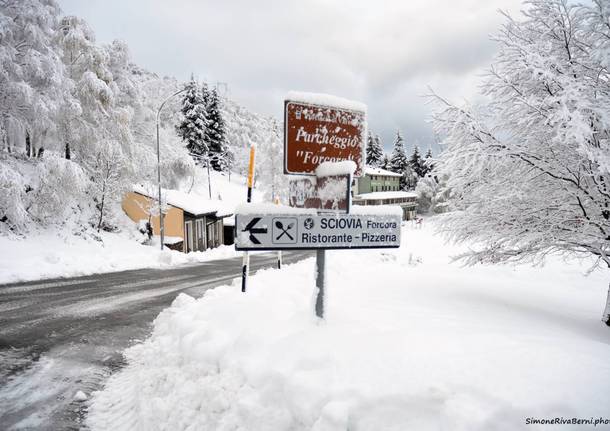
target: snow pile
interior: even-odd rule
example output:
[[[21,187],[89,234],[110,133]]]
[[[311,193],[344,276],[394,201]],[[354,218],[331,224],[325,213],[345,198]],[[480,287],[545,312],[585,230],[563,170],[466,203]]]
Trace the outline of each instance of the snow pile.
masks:
[[[338,109],[342,109],[362,112],[363,113],[367,113],[367,108],[366,104],[332,95],[321,93],[311,93],[305,92],[291,91],[286,95],[285,100],[291,102],[299,102],[309,104],[324,106],[329,106]]]
[[[34,234],[24,239],[14,239],[0,236],[0,248],[3,252],[0,261],[0,284],[5,283],[63,277],[69,277],[142,268],[160,268],[241,256],[232,246],[222,246],[202,252],[183,253],[166,248],[161,252],[157,236],[154,243],[149,246],[138,244],[128,232],[118,233],[99,232],[97,241],[91,237],[68,235],[59,231],[48,230],[42,233]]]
[[[190,214],[197,215],[213,214],[218,217],[222,217],[232,215],[234,209],[232,205],[221,200],[215,199],[209,199],[209,192],[206,197],[202,194],[193,192],[189,193],[177,190],[166,189],[162,189],[162,201],[174,207],[182,209]],[[153,199],[158,200],[158,189],[154,186],[149,184],[147,185],[134,185],[133,191],[139,194]]]
[[[448,261],[449,249],[427,229],[405,228],[402,249],[388,251],[328,251],[327,321],[321,322],[313,318],[312,294],[314,284],[313,259],[279,270],[267,270],[252,277],[247,295],[241,293],[238,285],[225,286],[209,291],[198,301],[183,294],[157,318],[152,338],[126,352],[130,365],[110,379],[104,391],[94,394],[87,423],[94,430],[119,429],[302,430],[449,430],[538,429],[524,422],[531,417],[606,417],[610,400],[610,332],[598,321],[605,296],[605,274],[596,273],[585,279],[583,266],[552,260],[546,268],[496,267],[462,268]]]
[[[316,168],[315,173],[316,177],[321,178],[321,177],[336,176],[353,175],[357,167],[355,162],[350,160],[335,162],[323,162]]]

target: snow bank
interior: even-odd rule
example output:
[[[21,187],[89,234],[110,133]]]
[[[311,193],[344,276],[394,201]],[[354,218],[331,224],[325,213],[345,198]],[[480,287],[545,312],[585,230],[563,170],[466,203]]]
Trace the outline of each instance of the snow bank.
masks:
[[[24,239],[13,239],[0,236],[0,249],[2,253],[0,261],[0,284],[5,283],[63,277],[69,277],[142,268],[161,268],[225,258],[238,257],[241,253],[236,252],[233,246],[223,246],[203,252],[193,252],[188,254],[168,249],[161,251],[156,236],[154,245],[140,245],[128,232],[118,233],[100,232],[97,241],[90,236],[73,236],[57,231],[48,231],[32,235]]]
[[[251,278],[248,294],[241,294],[239,284],[214,289],[198,300],[182,295],[156,319],[153,337],[127,351],[129,366],[110,378],[104,391],[94,394],[87,423],[93,430],[120,429],[299,430],[529,430],[538,428],[524,423],[527,417],[607,417],[610,403],[610,333],[599,320],[605,298],[606,274],[596,273],[585,279],[583,267],[553,259],[546,268],[488,266],[467,269],[448,262],[450,250],[427,229],[405,228],[402,249],[390,251],[328,251],[327,321],[313,319],[312,295],[314,283],[313,259],[279,270],[266,270]]]
[[[355,162],[349,160],[338,162],[323,162],[316,168],[315,173],[317,178],[323,177],[334,176],[349,175],[353,175],[357,167]]]
[[[367,106],[363,103],[327,94],[291,91],[286,95],[285,100],[288,101],[306,103],[315,105],[330,106],[334,108],[356,111],[367,113]]]

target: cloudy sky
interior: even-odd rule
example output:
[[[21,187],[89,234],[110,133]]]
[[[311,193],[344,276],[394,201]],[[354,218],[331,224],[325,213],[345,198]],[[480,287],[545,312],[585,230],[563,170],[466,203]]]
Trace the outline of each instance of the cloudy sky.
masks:
[[[416,141],[425,150],[434,139],[430,126],[426,123],[430,110],[422,96],[429,87],[455,101],[474,100],[481,75],[491,62],[496,47],[489,39],[503,21],[498,9],[518,14],[522,0],[406,0],[402,1],[328,0],[279,1],[147,0],[58,0],[64,12],[86,18],[101,43],[121,39],[128,43],[136,63],[161,75],[170,75],[185,80],[193,73],[207,82],[227,82],[230,96],[253,111],[281,117],[284,95],[290,90],[328,93],[364,102],[369,108],[369,128],[380,136],[389,150],[396,128],[401,129],[409,147]]]

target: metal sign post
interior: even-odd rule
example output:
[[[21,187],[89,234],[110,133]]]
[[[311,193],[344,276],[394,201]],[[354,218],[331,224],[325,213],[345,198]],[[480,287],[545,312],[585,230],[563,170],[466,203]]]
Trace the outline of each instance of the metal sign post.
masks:
[[[317,287],[315,306],[315,312],[317,317],[322,318],[324,317],[324,308],[325,290],[326,280],[325,255],[326,249],[318,249],[316,252],[316,289]]]
[[[280,250],[278,250],[277,255],[277,269],[281,269],[282,265],[282,251]],[[277,206],[280,203],[279,198],[275,198],[275,202],[274,202]]]
[[[247,202],[250,203],[252,198],[252,192],[254,175],[255,159],[255,146],[252,145],[250,149],[249,165],[248,169],[247,186]],[[249,255],[248,251],[244,251],[242,265],[242,280],[241,291],[246,292],[247,285],[247,281],[249,269]]]

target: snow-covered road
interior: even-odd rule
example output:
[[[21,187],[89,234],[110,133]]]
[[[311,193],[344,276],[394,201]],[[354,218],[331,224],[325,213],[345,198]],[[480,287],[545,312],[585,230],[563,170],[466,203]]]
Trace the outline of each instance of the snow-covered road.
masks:
[[[199,297],[207,289],[220,284],[226,284],[241,273],[241,259],[225,259],[165,270],[153,269],[136,270],[67,279],[58,279],[14,284],[0,285],[0,422],[2,429],[80,429],[85,404],[74,396],[80,391],[87,395],[94,390],[116,369],[123,364],[122,350],[149,334],[153,320],[162,309],[168,306],[180,292]],[[252,255],[251,266],[253,270],[275,265],[275,254]],[[306,253],[287,253],[283,254],[287,263],[301,259]]]

